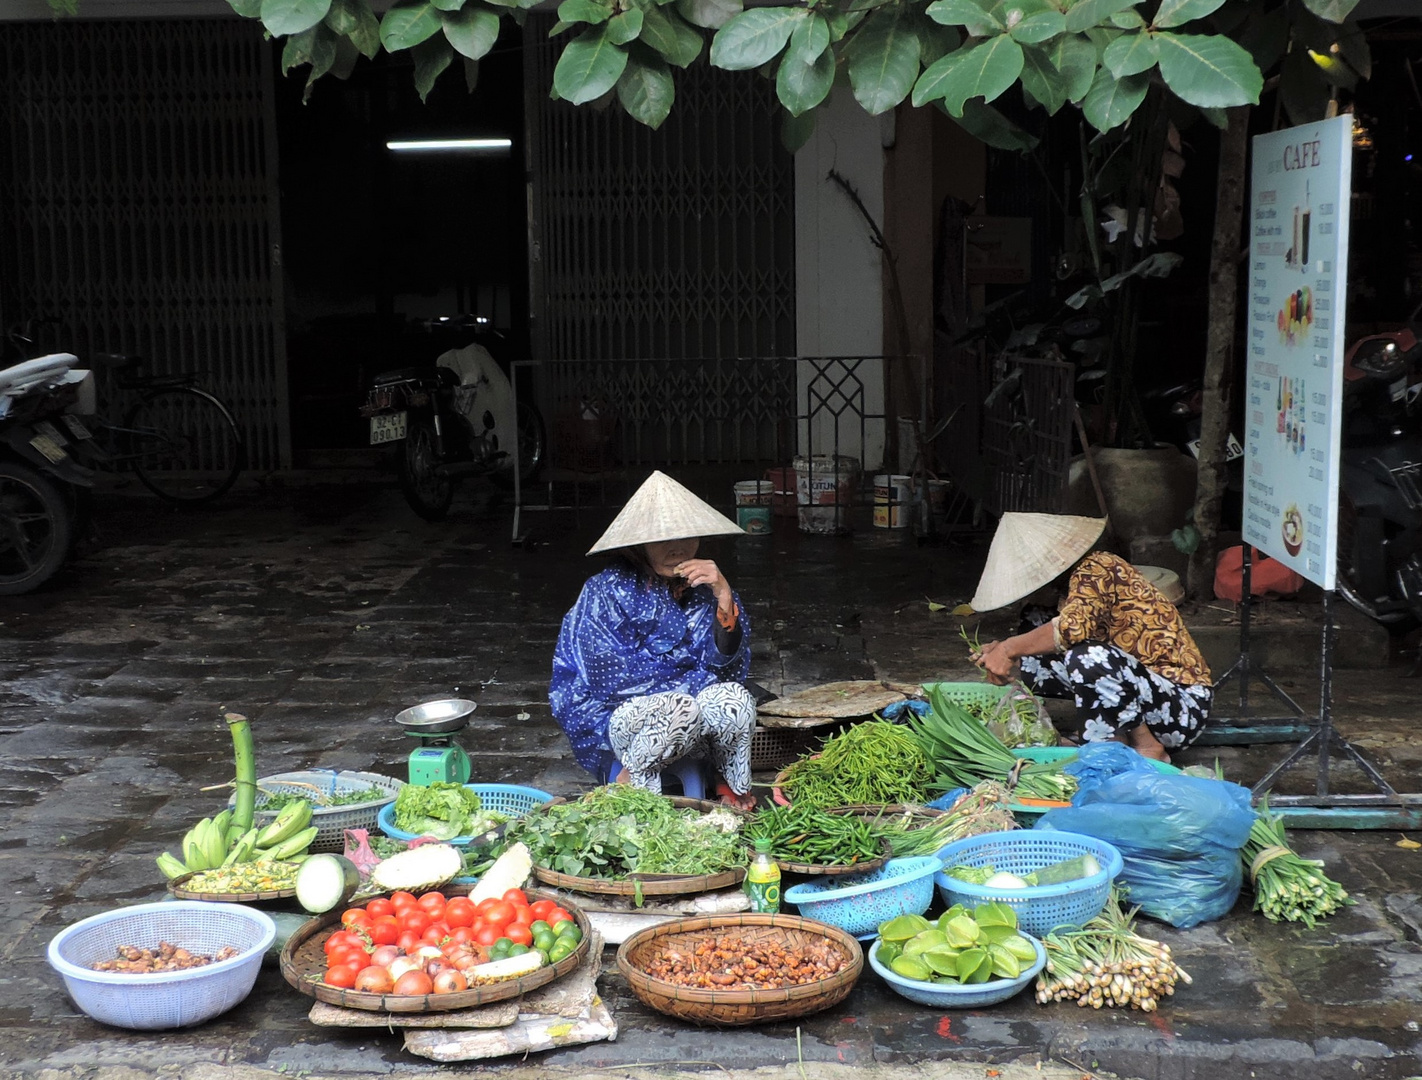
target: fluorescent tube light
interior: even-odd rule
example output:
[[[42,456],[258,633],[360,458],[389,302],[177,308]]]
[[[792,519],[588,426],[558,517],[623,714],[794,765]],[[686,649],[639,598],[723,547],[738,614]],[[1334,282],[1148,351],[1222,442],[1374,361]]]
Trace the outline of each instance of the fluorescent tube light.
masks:
[[[512,144],[509,138],[467,138],[457,139],[391,140],[386,143],[387,149],[397,152],[496,152],[509,150]]]

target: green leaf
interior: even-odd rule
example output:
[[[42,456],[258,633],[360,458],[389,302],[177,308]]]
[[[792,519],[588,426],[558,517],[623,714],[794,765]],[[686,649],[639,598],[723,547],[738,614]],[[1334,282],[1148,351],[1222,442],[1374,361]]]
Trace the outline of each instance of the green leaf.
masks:
[[[437,9],[443,12],[455,12],[461,10],[466,0],[430,0],[431,4]]]
[[[795,56],[792,51],[787,51],[777,70],[776,83],[777,96],[787,111],[793,116],[802,115],[822,102],[828,94],[833,84],[835,72],[835,54],[826,48],[812,63],[805,63]]]
[[[829,29],[824,18],[816,13],[798,23],[792,32],[787,56],[794,56],[802,63],[814,63],[830,44]]]
[[[891,3],[895,3],[897,0],[850,0],[850,3],[846,6],[845,11],[852,12],[869,11],[884,7]]]
[[[479,62],[467,57],[461,57],[465,75],[465,81],[467,92],[472,94],[477,87],[480,67]]]
[[[1091,88],[1098,66],[1097,50],[1090,40],[1079,36],[1067,34],[1050,43],[1046,48],[1046,57],[1065,79],[1065,93],[1068,101],[1079,102]]]
[[[1162,0],[1153,22],[1154,28],[1163,29],[1176,27],[1190,21],[1208,16],[1222,6],[1225,0]]]
[[[471,3],[461,11],[445,14],[442,19],[445,38],[465,58],[476,61],[488,54],[496,42],[500,31],[500,18],[498,14],[479,4]]]
[[[1065,11],[1066,30],[1077,34],[1100,24],[1114,14],[1136,5],[1141,0],[1078,0]]]
[[[917,106],[942,97],[950,116],[962,116],[963,103],[970,98],[983,97],[986,103],[994,100],[1016,82],[1024,63],[1022,47],[1007,35],[1002,35],[945,55],[922,73],[913,90],[913,104]]]
[[[1304,51],[1298,50],[1285,55],[1280,71],[1280,97],[1290,121],[1295,125],[1314,122],[1324,118],[1333,91]]]
[[[1081,108],[1088,122],[1099,131],[1104,132],[1112,130],[1128,120],[1144,99],[1148,88],[1148,77],[1144,75],[1129,76],[1118,80],[1107,69],[1103,68],[1098,71],[1090,89],[1081,102]]]
[[[710,52],[710,64],[725,70],[746,70],[761,66],[775,57],[784,47],[796,24],[809,15],[808,10],[791,8],[758,8],[739,13],[717,31]]]
[[[554,86],[561,98],[576,105],[597,99],[614,87],[623,73],[628,61],[628,54],[624,49],[609,42],[602,28],[593,28],[585,31],[566,45],[556,65],[554,73]]]
[[[1228,107],[1245,104],[1257,104],[1264,80],[1248,51],[1225,37],[1160,33],[1156,37],[1160,71],[1171,91],[1190,104],[1203,107]]]
[[[813,134],[816,121],[816,112],[812,110],[797,117],[783,112],[780,133],[782,144],[786,150],[793,154],[806,145]]]
[[[1304,0],[1304,6],[1315,15],[1329,22],[1340,23],[1344,21],[1358,4],[1358,0]]]
[[[293,68],[311,62],[312,50],[315,38],[315,28],[313,27],[305,31],[289,36],[284,44],[280,63],[282,75],[286,74]]]
[[[654,7],[643,10],[644,19],[640,40],[652,48],[671,64],[684,68],[696,60],[704,44],[701,34],[681,17],[675,9]]]
[[[228,0],[229,5],[237,15],[247,18],[256,18],[260,16],[261,0]]]
[[[557,7],[558,21],[568,24],[583,23],[597,25],[607,22],[613,13],[610,5],[594,2],[594,0],[565,0]]]
[[[1040,48],[1029,47],[1024,49],[1024,66],[1020,77],[1024,90],[1050,114],[1055,114],[1068,100],[1066,79],[1051,62],[1047,54]]]
[[[718,29],[743,10],[742,0],[675,0],[677,12],[690,24],[708,29]]]
[[[913,17],[913,25],[920,44],[920,63],[925,66],[930,65],[946,54],[959,48],[962,42],[962,36],[956,28],[937,24],[917,13]]]
[[[1025,16],[1015,23],[1009,19],[1009,33],[1017,41],[1026,44],[1035,44],[1047,41],[1064,32],[1065,28],[1065,18],[1058,10],[1049,10]]]
[[[342,36],[336,38],[336,57],[331,69],[331,74],[338,79],[345,80],[351,75],[361,54],[355,45],[348,37]]]
[[[1144,28],[1147,24],[1144,18],[1134,9],[1127,10],[1113,14],[1109,20],[1112,25],[1121,29],[1128,30]]]
[[[1203,108],[1199,110],[1201,114],[1211,125],[1220,130],[1226,130],[1228,127],[1228,116],[1226,110],[1215,108]]]
[[[1288,45],[1290,29],[1287,9],[1280,8],[1267,12],[1257,8],[1253,11],[1233,38],[1250,53],[1257,67],[1262,71],[1269,71],[1284,54]]]
[[[1158,55],[1154,37],[1147,33],[1128,33],[1112,42],[1103,53],[1103,64],[1118,78],[1147,71],[1157,63]]]
[[[644,14],[642,10],[635,8],[631,8],[618,14],[608,21],[607,36],[612,43],[618,45],[624,45],[636,40],[642,29],[644,21]]]
[[[985,144],[1002,149],[1026,152],[1038,145],[1038,139],[1008,119],[996,109],[977,100],[969,100],[964,105],[962,116],[952,118],[958,125]]]
[[[426,100],[438,76],[450,65],[454,56],[454,52],[445,38],[441,36],[427,38],[411,49],[414,62],[414,83],[422,102]]]
[[[327,28],[320,25],[312,29],[315,37],[311,53],[311,69],[304,93],[308,97],[316,81],[321,77],[330,72],[337,59],[337,37]]]
[[[626,112],[639,122],[655,130],[665,121],[673,105],[675,94],[673,79],[665,61],[645,48],[630,50],[626,68],[616,84],[617,96]]]
[[[380,30],[380,39],[386,50],[392,52],[411,48],[437,33],[442,27],[441,14],[430,4],[421,0],[415,2],[398,4],[387,11],[381,21]]]
[[[275,36],[287,36],[308,30],[320,23],[326,17],[331,5],[331,0],[260,0],[260,18],[266,30]]]
[[[921,52],[920,38],[913,30],[911,21],[898,7],[877,12],[869,16],[845,48],[849,79],[856,99],[870,115],[879,115],[897,106],[910,92],[918,75]]]
[[[969,36],[982,37],[1001,32],[1004,28],[1004,23],[975,0],[935,0],[926,7],[927,16],[943,25],[963,26]]]

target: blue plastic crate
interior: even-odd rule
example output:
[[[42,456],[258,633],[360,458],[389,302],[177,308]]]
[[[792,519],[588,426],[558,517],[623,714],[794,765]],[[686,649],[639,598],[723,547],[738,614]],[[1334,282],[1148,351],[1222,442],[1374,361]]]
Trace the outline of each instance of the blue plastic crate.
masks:
[[[467,784],[480,799],[482,809],[517,817],[523,816],[533,809],[552,801],[554,796],[542,790],[518,785],[488,784]],[[408,841],[416,839],[418,835],[397,828],[394,823],[395,804],[392,802],[381,809],[377,820],[381,832],[393,839]],[[473,840],[473,836],[462,836],[446,841],[454,845],[467,845]]]
[[[1014,889],[991,888],[968,883],[941,872],[934,877],[944,904],[972,906],[989,901],[1004,903],[1015,910],[1021,931],[1040,938],[1062,925],[1080,926],[1101,912],[1108,900],[1112,881],[1123,870],[1123,857],[1114,846],[1092,837],[1068,832],[1023,830],[990,833],[957,841],[941,849],[936,855],[945,869],[960,865],[979,867],[990,865],[996,870],[1021,876],[1059,862],[1091,853],[1101,865],[1101,871],[1089,877],[1061,884]]]
[[[933,876],[941,867],[940,860],[930,856],[890,859],[882,868],[860,875],[821,877],[792,887],[784,892],[783,900],[796,906],[801,916],[838,927],[856,936],[873,934],[881,923],[902,914],[924,914],[933,901]]]
[[[1036,959],[1015,979],[996,979],[977,984],[933,983],[905,978],[879,962],[877,955],[881,943],[876,941],[868,953],[869,964],[897,993],[911,1001],[936,1008],[979,1008],[999,1003],[1013,997],[1029,985],[1044,968],[1047,959],[1045,949],[1041,943],[1029,935],[1024,934],[1036,951]]]

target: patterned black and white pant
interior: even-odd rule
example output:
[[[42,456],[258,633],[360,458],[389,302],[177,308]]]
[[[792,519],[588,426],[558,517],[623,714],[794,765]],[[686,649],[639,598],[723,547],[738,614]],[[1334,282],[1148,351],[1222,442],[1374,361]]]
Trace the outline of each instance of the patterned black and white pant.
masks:
[[[746,794],[750,787],[750,750],[757,709],[752,695],[739,683],[715,683],[694,696],[677,692],[666,692],[634,698],[617,707],[609,721],[609,742],[634,786],[661,793],[661,770],[686,756],[705,758],[736,794]]]
[[[1065,653],[1020,658],[1024,684],[1041,696],[1075,698],[1085,742],[1106,741],[1125,734],[1143,722],[1167,751],[1189,746],[1204,729],[1212,703],[1213,689],[1204,685],[1181,685],[1149,669],[1116,645],[1088,641],[1069,647]],[[1023,624],[1024,631],[1050,620],[1052,612],[1029,608],[1024,611]]]

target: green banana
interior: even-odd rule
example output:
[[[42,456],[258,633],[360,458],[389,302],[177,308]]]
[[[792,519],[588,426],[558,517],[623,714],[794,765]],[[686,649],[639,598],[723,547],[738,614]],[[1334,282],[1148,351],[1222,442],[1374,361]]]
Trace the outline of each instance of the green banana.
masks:
[[[188,871],[197,871],[209,868],[205,851],[201,848],[196,839],[196,827],[185,835],[182,844],[182,855],[183,861]]]
[[[227,831],[230,826],[233,812],[231,808],[223,810],[213,818],[213,827],[219,833],[225,836]]]
[[[203,842],[203,849],[207,857],[209,867],[218,867],[222,865],[228,852],[228,845],[226,839],[225,828],[220,828],[215,820],[209,822]]]
[[[188,873],[188,868],[185,863],[169,853],[165,852],[157,857],[156,862],[161,872],[170,880]]]
[[[315,839],[319,831],[319,826],[310,826],[279,844],[264,850],[261,854],[262,859],[285,860],[303,853]]]
[[[225,830],[225,834],[227,845],[229,852],[246,832],[239,825],[233,824],[229,824]]]
[[[284,807],[273,821],[262,829],[257,838],[257,848],[267,849],[282,844],[308,827],[313,813],[311,805],[307,800],[295,800]]]
[[[226,867],[251,861],[256,850],[256,840],[259,830],[252,828],[241,835],[224,860],[221,866]]]

